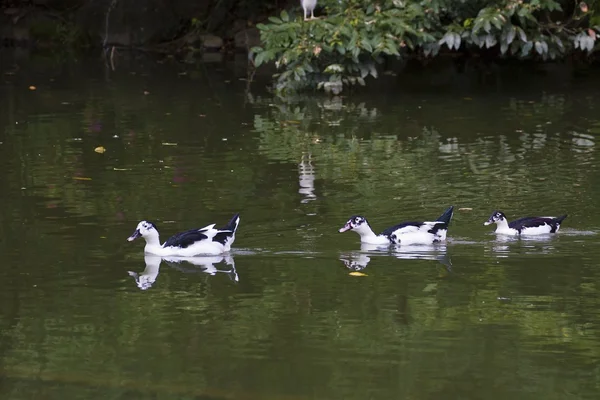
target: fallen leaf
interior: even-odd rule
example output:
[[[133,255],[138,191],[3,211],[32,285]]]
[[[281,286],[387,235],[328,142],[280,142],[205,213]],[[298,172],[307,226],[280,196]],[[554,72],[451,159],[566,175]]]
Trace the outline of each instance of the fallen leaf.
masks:
[[[151,93],[148,91],[143,91],[144,96],[145,95],[149,95]]]
[[[29,90],[32,90],[33,91],[37,89],[36,86],[31,85],[30,87],[29,85]]]
[[[99,146],[94,149],[94,151],[101,154],[105,152],[106,150],[103,146]]]
[[[113,170],[116,171],[127,171],[131,169],[125,168],[119,168],[113,167]]]
[[[360,272],[354,271],[349,273],[350,276],[368,276],[367,274]]]
[[[474,208],[467,207],[463,207],[458,209],[460,211],[472,211],[473,209]]]
[[[72,178],[76,180],[87,181],[91,181],[92,179],[93,178],[85,177],[74,177]]]
[[[165,146],[175,146],[179,145],[177,143],[163,142],[162,145]]]

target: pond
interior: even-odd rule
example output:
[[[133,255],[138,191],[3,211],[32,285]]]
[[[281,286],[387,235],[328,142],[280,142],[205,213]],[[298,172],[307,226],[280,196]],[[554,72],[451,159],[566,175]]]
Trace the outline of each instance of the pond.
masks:
[[[586,76],[562,76],[510,70],[491,77],[485,73],[445,77],[438,71],[389,78],[377,88],[335,99],[314,94],[286,100],[270,95],[260,82],[247,91],[245,73],[223,64],[191,65],[142,58],[110,69],[99,57],[57,64],[33,58],[16,62],[5,53],[0,68],[0,398],[5,399],[437,399],[596,399],[600,388],[599,188],[600,81]],[[238,211],[242,219],[231,254],[180,262],[143,255],[143,241],[126,242],[140,220],[154,221],[165,239],[176,232],[213,223],[222,226]],[[377,232],[400,221],[434,219],[452,204],[456,209],[445,244],[377,250],[362,247],[355,232],[337,233],[352,214],[363,214]],[[519,239],[498,237],[484,223],[496,208],[512,219],[524,216],[569,214],[557,236]]]

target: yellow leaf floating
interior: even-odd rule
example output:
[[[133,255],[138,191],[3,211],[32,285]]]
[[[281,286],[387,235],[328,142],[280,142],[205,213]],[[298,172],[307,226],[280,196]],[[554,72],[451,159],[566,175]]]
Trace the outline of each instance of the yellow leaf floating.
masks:
[[[100,147],[97,147],[93,150],[97,153],[103,154],[106,150],[103,146],[98,146]]]
[[[29,85],[29,90],[34,91],[37,89],[36,86],[31,85],[30,87]]]
[[[368,276],[367,274],[360,272],[354,271],[349,273],[350,276]]]
[[[458,209],[460,211],[471,211],[474,209],[470,207],[463,207]]]
[[[74,177],[72,178],[76,180],[87,181],[91,181],[92,179],[93,178],[85,177]]]

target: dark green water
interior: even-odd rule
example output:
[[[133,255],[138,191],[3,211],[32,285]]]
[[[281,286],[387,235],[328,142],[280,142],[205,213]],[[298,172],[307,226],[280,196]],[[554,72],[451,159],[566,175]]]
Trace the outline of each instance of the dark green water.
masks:
[[[223,66],[196,68],[142,61],[110,72],[98,61],[39,66],[34,59],[30,64],[2,62],[0,89],[0,399],[597,399],[600,392],[599,182],[600,82],[583,77],[506,76],[501,82],[441,85],[427,78],[400,78],[395,89],[333,100],[315,96],[287,104],[257,89],[248,97],[242,75]],[[154,220],[165,238],[178,231],[211,223],[224,224],[234,212],[241,212],[241,223],[231,256],[199,260],[197,265],[143,257],[143,242],[125,242],[140,219]],[[362,251],[356,234],[337,232],[351,214],[364,213],[377,231],[404,220],[435,218],[451,203],[457,210],[445,245],[399,249],[391,252]],[[498,240],[483,223],[495,208],[510,216],[570,214],[558,236],[533,240]],[[350,275],[356,268],[367,276]]]

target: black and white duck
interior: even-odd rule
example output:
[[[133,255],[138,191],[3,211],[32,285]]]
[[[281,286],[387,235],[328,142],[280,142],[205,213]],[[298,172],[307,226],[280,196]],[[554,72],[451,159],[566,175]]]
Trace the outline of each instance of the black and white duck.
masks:
[[[167,256],[190,257],[201,255],[218,255],[229,251],[235,239],[235,234],[240,222],[239,214],[235,214],[226,227],[222,228],[215,228],[216,223],[198,229],[194,229],[179,233],[171,237],[163,244],[160,243],[159,234],[155,224],[148,221],[141,221],[137,226],[135,231],[127,240],[132,241],[139,237],[143,237],[146,241],[146,245],[144,249],[145,253],[152,254],[164,257]]]
[[[368,222],[364,216],[356,215],[351,217],[343,227],[339,229],[339,232],[344,232],[350,230],[357,232],[360,236],[362,243],[377,245],[402,244],[430,244],[445,240],[449,224],[453,215],[454,206],[450,206],[436,221],[414,222],[404,222],[386,229],[378,235],[374,233]]]
[[[500,211],[494,211],[484,225],[489,225],[495,223],[497,226],[495,233],[507,235],[540,235],[554,233],[558,232],[562,222],[567,216],[566,214],[558,217],[525,217],[509,222],[508,221],[504,213]]]

